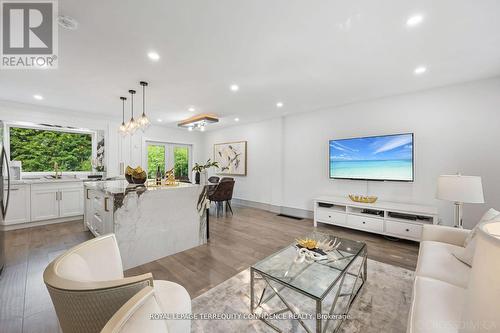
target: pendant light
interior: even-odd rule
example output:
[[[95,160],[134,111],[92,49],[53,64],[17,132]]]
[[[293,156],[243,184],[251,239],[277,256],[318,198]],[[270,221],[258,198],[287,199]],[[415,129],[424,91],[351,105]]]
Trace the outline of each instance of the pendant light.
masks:
[[[129,92],[131,96],[131,118],[127,125],[127,129],[129,134],[132,135],[134,134],[138,127],[138,123],[135,121],[134,116],[133,107],[134,109],[134,98],[133,100],[134,94],[137,92],[134,90],[129,90]]]
[[[148,118],[145,113],[145,87],[148,86],[148,83],[144,81],[140,81],[140,85],[141,85],[143,90],[142,94],[143,106],[143,111],[141,116],[138,120],[138,123],[142,131],[145,132],[145,131],[150,125],[151,124]]]
[[[120,100],[122,100],[122,123],[119,128],[119,131],[122,136],[126,136],[128,134],[127,131],[127,126],[124,121],[125,103],[125,102],[127,98],[125,97],[120,97]]]

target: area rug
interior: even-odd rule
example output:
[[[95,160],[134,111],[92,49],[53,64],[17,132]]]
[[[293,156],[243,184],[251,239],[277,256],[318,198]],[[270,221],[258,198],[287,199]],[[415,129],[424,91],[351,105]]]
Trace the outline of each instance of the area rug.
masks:
[[[406,325],[410,306],[414,273],[409,270],[368,259],[367,281],[354,301],[349,311],[349,315],[340,326],[339,332],[346,333],[362,332],[367,333],[401,333],[406,332]],[[262,333],[275,331],[258,319],[237,319],[250,313],[249,307],[250,301],[250,270],[247,269],[229,279],[194,299],[192,303],[192,312],[199,318],[192,321],[192,333],[252,332]],[[306,332],[297,321],[289,320],[280,320],[287,323],[282,327],[284,332]],[[314,312],[314,302],[307,306],[307,299],[296,303],[294,309],[300,312]],[[328,331],[334,330],[331,323]],[[303,321],[308,325],[315,322]],[[281,301],[275,297],[276,303]],[[289,299],[294,298],[289,295]],[[299,307],[304,311],[299,311]]]

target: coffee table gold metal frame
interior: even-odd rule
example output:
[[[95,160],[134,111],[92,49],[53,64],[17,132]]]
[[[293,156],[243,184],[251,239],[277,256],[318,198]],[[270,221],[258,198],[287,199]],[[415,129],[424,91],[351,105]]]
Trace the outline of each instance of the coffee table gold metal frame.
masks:
[[[303,288],[298,288],[291,283],[304,272],[313,264],[323,264],[320,262],[306,264],[292,277],[290,281],[286,282],[281,278],[268,273],[261,270],[256,267],[259,263],[251,267],[250,276],[250,310],[254,315],[256,309],[266,303],[274,297],[278,297],[285,307],[277,310],[269,315],[278,315],[283,313],[290,312],[301,327],[308,333],[327,333],[331,319],[335,315],[341,319],[331,332],[337,332],[348,313],[350,307],[364,285],[367,278],[367,247],[365,243],[356,242],[362,245],[359,250],[355,253],[346,254],[345,251],[337,251],[341,258],[335,260],[347,260],[348,262],[343,269],[338,269],[333,266],[328,266],[333,269],[336,269],[341,273],[335,274],[329,286],[321,296],[314,295]],[[301,317],[293,308],[282,292],[284,288],[289,288],[311,299],[316,302],[315,319],[316,325],[315,329],[311,329]],[[325,299],[336,286],[337,289],[323,326],[323,302]],[[346,283],[346,277],[349,275],[355,277],[355,279],[350,292],[341,292]],[[255,283],[260,280],[265,282],[265,286],[260,296],[256,299],[255,290]],[[347,306],[345,306],[341,313],[336,313],[336,309],[339,304],[339,300],[348,297]],[[277,332],[282,332],[281,329],[262,316],[258,318]],[[348,271],[357,260],[362,260],[358,267],[354,268],[358,271],[352,272]],[[262,262],[274,256],[287,249],[288,247],[263,260]],[[272,294],[266,296],[266,290],[271,290]],[[362,283],[357,287],[359,280]],[[289,246],[295,247],[295,243]],[[294,265],[293,261],[290,265]]]

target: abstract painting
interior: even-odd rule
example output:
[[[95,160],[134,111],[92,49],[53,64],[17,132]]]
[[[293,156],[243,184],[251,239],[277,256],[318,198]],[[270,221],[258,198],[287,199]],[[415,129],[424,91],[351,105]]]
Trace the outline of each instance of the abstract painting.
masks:
[[[234,142],[214,144],[214,161],[218,162],[219,167],[218,172],[219,174],[232,175],[240,175],[245,176],[247,172],[247,141],[241,141],[239,142]]]

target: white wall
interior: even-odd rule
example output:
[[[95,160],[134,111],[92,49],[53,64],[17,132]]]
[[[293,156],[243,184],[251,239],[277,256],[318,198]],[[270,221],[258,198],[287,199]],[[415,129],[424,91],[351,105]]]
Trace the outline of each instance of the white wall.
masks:
[[[0,120],[9,121],[23,121],[48,124],[52,125],[71,126],[79,128],[85,128],[105,131],[106,147],[107,171],[108,176],[115,176],[120,174],[119,165],[121,161],[126,165],[134,166],[141,165],[145,167],[142,162],[143,146],[143,142],[146,138],[165,142],[189,144],[193,145],[193,161],[200,160],[200,156],[204,156],[204,152],[201,147],[202,137],[201,133],[191,133],[180,129],[157,126],[151,126],[144,134],[140,131],[136,132],[133,137],[128,136],[123,139],[118,133],[118,128],[121,122],[120,115],[115,119],[91,114],[46,107],[9,102],[4,101],[0,101]]]
[[[451,225],[453,220],[453,204],[435,200],[436,180],[438,175],[459,172],[468,175],[479,175],[483,177],[486,205],[465,205],[464,224],[469,227],[473,226],[483,212],[489,207],[500,209],[500,78],[491,79],[339,107],[313,112],[303,113],[263,122],[236,126],[207,133],[205,141],[207,156],[212,156],[213,143],[244,140],[248,140],[248,177],[237,177],[235,197],[263,203],[308,210],[312,210],[312,198],[321,195],[344,195],[350,193],[378,195],[382,200],[409,201],[437,206],[444,223]],[[328,139],[398,133],[415,132],[415,183],[332,180],[328,179]]]
[[[277,205],[281,205],[281,188],[282,180],[281,165],[282,141],[281,137],[282,131],[282,119],[278,118],[267,121],[254,123],[248,125],[236,126],[215,131],[207,132],[205,138],[206,150],[208,154],[205,159],[213,158],[213,143],[218,143],[247,140],[247,176],[241,177],[237,176],[237,185],[235,188],[234,197],[257,202]],[[213,174],[213,169],[209,171]]]

